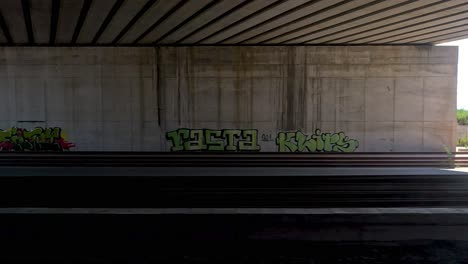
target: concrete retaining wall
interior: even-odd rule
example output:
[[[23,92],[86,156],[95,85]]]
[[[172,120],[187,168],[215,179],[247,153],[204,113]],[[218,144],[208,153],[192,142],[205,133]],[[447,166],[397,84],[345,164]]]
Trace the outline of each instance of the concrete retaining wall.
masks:
[[[0,128],[19,127],[30,130],[34,127],[61,127],[63,138],[77,145],[71,150],[97,150],[160,151],[192,149],[213,150],[245,150],[280,151],[303,150],[367,151],[444,151],[444,145],[454,150],[456,138],[456,77],[457,49],[453,47],[381,47],[177,47],[145,48],[1,48],[0,53],[0,92],[4,101],[0,106]]]

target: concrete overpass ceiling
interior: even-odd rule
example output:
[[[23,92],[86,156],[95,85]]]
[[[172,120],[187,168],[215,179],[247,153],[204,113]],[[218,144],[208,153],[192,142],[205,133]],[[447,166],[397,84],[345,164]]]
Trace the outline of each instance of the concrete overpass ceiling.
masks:
[[[49,45],[70,46],[77,45],[102,46],[203,45],[310,45],[413,44],[435,44],[459,39],[468,38],[468,0],[214,0],[6,0],[1,0],[0,5],[0,45]]]

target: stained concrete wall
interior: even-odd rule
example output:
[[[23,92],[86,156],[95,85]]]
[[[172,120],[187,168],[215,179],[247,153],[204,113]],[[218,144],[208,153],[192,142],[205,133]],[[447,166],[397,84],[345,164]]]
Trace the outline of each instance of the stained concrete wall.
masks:
[[[170,150],[171,144],[165,137],[166,132],[181,128],[202,129],[257,129],[261,151],[275,151],[279,148],[274,140],[279,132],[298,131],[310,136],[318,128],[325,132],[343,132],[351,138],[359,141],[358,151],[443,151],[445,146],[454,149],[456,138],[456,77],[457,49],[453,47],[429,47],[401,46],[357,47],[172,47],[148,48],[1,48],[0,92],[4,100],[0,107],[0,128],[15,126],[30,128],[35,126],[62,127],[68,139],[76,144],[75,150]]]
[[[309,135],[319,128],[325,132],[344,131],[346,135],[359,141],[358,151],[444,151],[444,145],[453,149],[455,144],[456,78],[457,48],[449,47],[219,47],[163,48],[159,49],[160,90],[164,92],[162,121],[168,131],[179,127],[198,128],[259,128],[259,134],[275,134],[279,131],[293,131],[300,130]],[[261,142],[263,150],[277,150],[275,141]]]
[[[31,128],[36,126],[47,127],[61,127],[68,140],[76,144],[75,150],[158,150],[160,139],[157,118],[157,101],[154,83],[154,49],[96,48],[2,48],[0,54],[0,93],[4,102],[0,105],[0,128],[4,129],[13,126]]]

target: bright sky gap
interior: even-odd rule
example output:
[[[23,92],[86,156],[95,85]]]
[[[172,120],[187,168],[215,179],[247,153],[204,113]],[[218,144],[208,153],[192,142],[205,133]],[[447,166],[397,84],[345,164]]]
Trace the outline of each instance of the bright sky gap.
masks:
[[[457,93],[457,109],[468,109],[468,39],[463,40],[459,40],[457,41],[440,44],[440,46],[459,46],[458,70]]]

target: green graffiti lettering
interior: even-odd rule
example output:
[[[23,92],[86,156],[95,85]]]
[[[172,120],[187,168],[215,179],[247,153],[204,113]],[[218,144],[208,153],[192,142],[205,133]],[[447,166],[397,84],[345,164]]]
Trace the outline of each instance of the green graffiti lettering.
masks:
[[[44,134],[43,134],[45,139],[51,140],[59,138],[61,133],[61,129],[57,127],[53,128],[49,128],[45,129]]]
[[[333,146],[333,151],[340,152],[351,152],[355,151],[358,147],[359,146],[359,142],[358,141],[354,139],[349,139],[342,131],[341,133],[340,131],[338,140],[336,144],[336,145]]]
[[[170,151],[260,151],[261,147],[258,141],[258,131],[254,129],[227,129],[223,130],[201,129],[188,129],[183,128],[166,133],[166,139],[170,141],[172,145]],[[320,129],[316,129],[314,134],[308,136],[300,131],[292,132],[279,132],[275,141],[279,152],[353,152],[358,148],[359,144],[357,140],[348,138],[343,132],[335,133],[323,133]],[[34,148],[40,148],[41,146],[23,144],[24,137],[19,137],[16,135],[22,135],[22,131],[18,130],[16,134],[0,133],[0,139],[5,138],[12,140],[17,140],[18,146],[25,149]],[[60,134],[60,130],[45,130],[40,134],[42,142],[47,137],[53,138]],[[30,131],[29,138],[36,137],[37,132]],[[34,140],[27,140],[28,144],[34,143]],[[0,145],[0,150],[2,149],[2,145]]]
[[[208,152],[209,151],[223,151],[224,149],[224,139],[222,139],[222,131],[218,130],[212,130],[206,129],[205,132],[205,138]]]
[[[236,151],[237,149],[237,147],[235,143],[235,139],[239,138],[241,135],[241,130],[223,130],[223,137],[226,138],[227,142],[227,143],[225,146],[225,150],[230,151]]]
[[[296,133],[294,132],[279,132],[276,141],[276,143],[278,147],[278,151],[281,152],[296,152],[298,148],[298,146],[294,143],[290,141],[295,138]]]
[[[0,130],[0,142],[4,142],[10,139],[11,137],[11,133],[10,131],[6,131]]]
[[[298,131],[297,133],[296,131],[295,139],[297,143],[297,150],[300,152],[304,152],[304,150],[307,150],[308,152],[312,152],[316,151],[317,143],[314,139],[311,139],[307,140],[307,136],[302,133],[303,132]]]
[[[183,146],[181,146],[181,141],[180,137],[178,133],[178,131],[172,131],[167,133],[166,134],[166,139],[171,141],[172,146],[171,147],[171,151],[179,151],[183,150]]]
[[[171,141],[172,144],[171,151],[183,151],[184,149],[184,140],[188,140],[190,136],[190,131],[187,129],[179,129],[177,130],[166,133],[166,138]]]
[[[199,151],[204,150],[206,149],[206,145],[204,142],[204,131],[200,129],[196,129],[198,130],[190,130],[190,137],[189,141],[185,141],[184,144],[184,150]]]
[[[6,130],[0,130],[0,151],[66,151],[75,146],[73,143],[65,141],[61,134],[61,129],[57,127],[51,128],[45,128],[37,127],[31,130],[29,130],[22,128],[13,127]]]
[[[327,133],[323,133],[322,135],[322,139],[324,143],[324,151],[328,152],[333,151],[333,146],[339,141],[340,137],[339,135],[335,133],[333,134]]]
[[[239,150],[242,151],[256,151],[260,150],[260,146],[257,142],[258,138],[258,134],[257,130],[252,129],[250,130],[243,130],[242,132],[242,136],[244,140],[240,140],[238,144]]]
[[[320,129],[316,129],[315,134],[314,134],[310,137],[316,141],[316,151],[323,151],[324,149],[324,142],[321,135],[321,131]]]
[[[36,128],[30,131],[23,131],[23,138],[32,141],[38,141],[40,140],[40,136],[43,135],[44,130],[41,128]]]
[[[260,146],[258,143],[258,134],[257,130],[251,129],[242,130],[238,129],[212,130],[213,129],[177,129],[179,130],[171,131],[166,133],[166,139],[170,141],[172,145],[170,149],[172,151],[260,151]]]
[[[357,140],[347,138],[343,132],[337,133],[322,133],[321,129],[316,129],[315,133],[309,137],[300,131],[294,132],[280,132],[276,140],[279,152],[349,152],[353,152],[358,148],[359,144]]]

